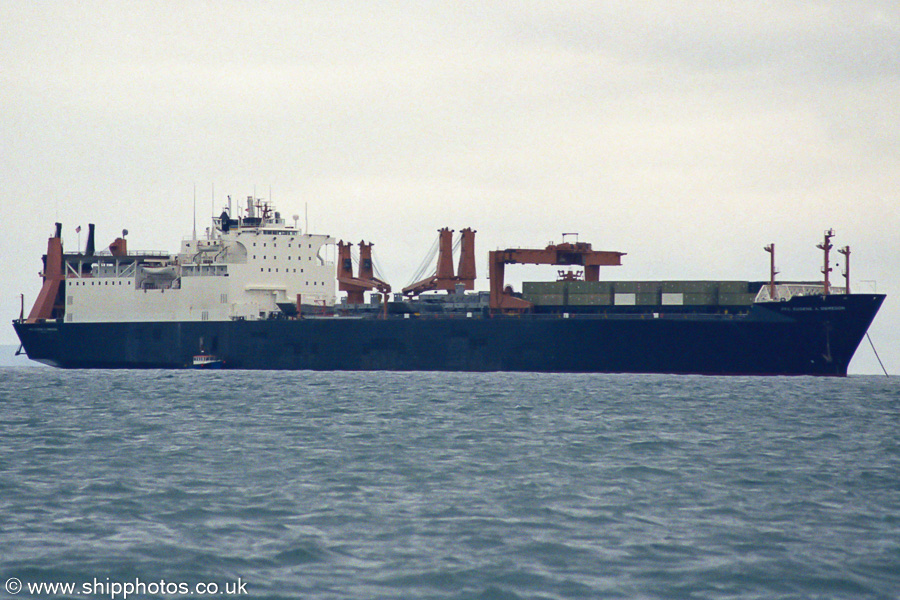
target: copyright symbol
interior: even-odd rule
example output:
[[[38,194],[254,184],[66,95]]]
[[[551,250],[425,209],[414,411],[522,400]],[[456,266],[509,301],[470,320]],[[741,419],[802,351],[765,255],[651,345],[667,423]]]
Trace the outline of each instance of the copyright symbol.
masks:
[[[18,578],[12,577],[7,580],[5,584],[5,588],[7,592],[14,595],[19,593],[22,589],[22,582]]]

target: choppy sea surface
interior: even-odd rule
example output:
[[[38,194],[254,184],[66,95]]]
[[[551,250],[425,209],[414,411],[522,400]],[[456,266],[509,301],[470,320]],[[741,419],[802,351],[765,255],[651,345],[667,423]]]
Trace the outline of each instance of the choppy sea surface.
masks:
[[[844,379],[515,374],[107,371],[0,368],[0,586],[0,598],[145,598],[216,597],[344,599],[773,598],[899,598],[900,590],[900,378],[859,376]],[[71,589],[42,587],[68,583]]]

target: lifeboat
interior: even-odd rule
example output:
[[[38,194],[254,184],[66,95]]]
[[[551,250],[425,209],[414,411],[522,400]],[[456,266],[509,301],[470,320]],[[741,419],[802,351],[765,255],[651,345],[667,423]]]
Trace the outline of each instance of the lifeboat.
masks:
[[[168,265],[164,266],[143,266],[142,269],[145,274],[156,279],[165,279],[172,280],[177,278],[177,268],[173,265]]]

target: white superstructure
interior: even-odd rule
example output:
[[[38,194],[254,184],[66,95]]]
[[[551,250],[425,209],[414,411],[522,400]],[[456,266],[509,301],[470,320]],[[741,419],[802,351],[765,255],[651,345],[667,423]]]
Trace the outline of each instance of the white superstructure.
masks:
[[[72,322],[173,321],[222,321],[236,319],[266,319],[280,314],[279,304],[296,306],[299,302],[308,305],[333,306],[335,302],[336,274],[333,258],[334,239],[330,236],[304,234],[295,224],[289,225],[265,202],[248,198],[246,217],[232,218],[227,210],[213,220],[214,226],[206,237],[185,239],[178,254],[138,252],[115,256],[109,251],[85,258],[83,263],[67,260],[65,278],[65,321]]]

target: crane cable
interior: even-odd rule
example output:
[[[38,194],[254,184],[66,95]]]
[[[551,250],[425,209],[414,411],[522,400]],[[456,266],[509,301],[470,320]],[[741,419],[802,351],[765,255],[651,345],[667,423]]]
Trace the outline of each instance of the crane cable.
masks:
[[[408,282],[407,287],[421,280],[424,276],[433,261],[434,263],[437,253],[439,238],[436,237],[430,249],[421,263],[412,279]],[[434,271],[436,274],[436,265]]]
[[[383,275],[375,253],[373,252],[371,256],[373,272],[376,278],[386,282],[387,280]],[[351,258],[356,271],[359,272],[360,263],[359,254],[354,245],[351,249]]]
[[[382,281],[390,281],[383,275],[383,271],[380,267],[380,265],[374,252],[373,251],[372,257],[372,261],[373,271],[376,277]]]
[[[885,375],[885,376],[889,376],[875,348],[868,331],[867,330],[866,336],[875,355],[875,356],[879,363]]]

